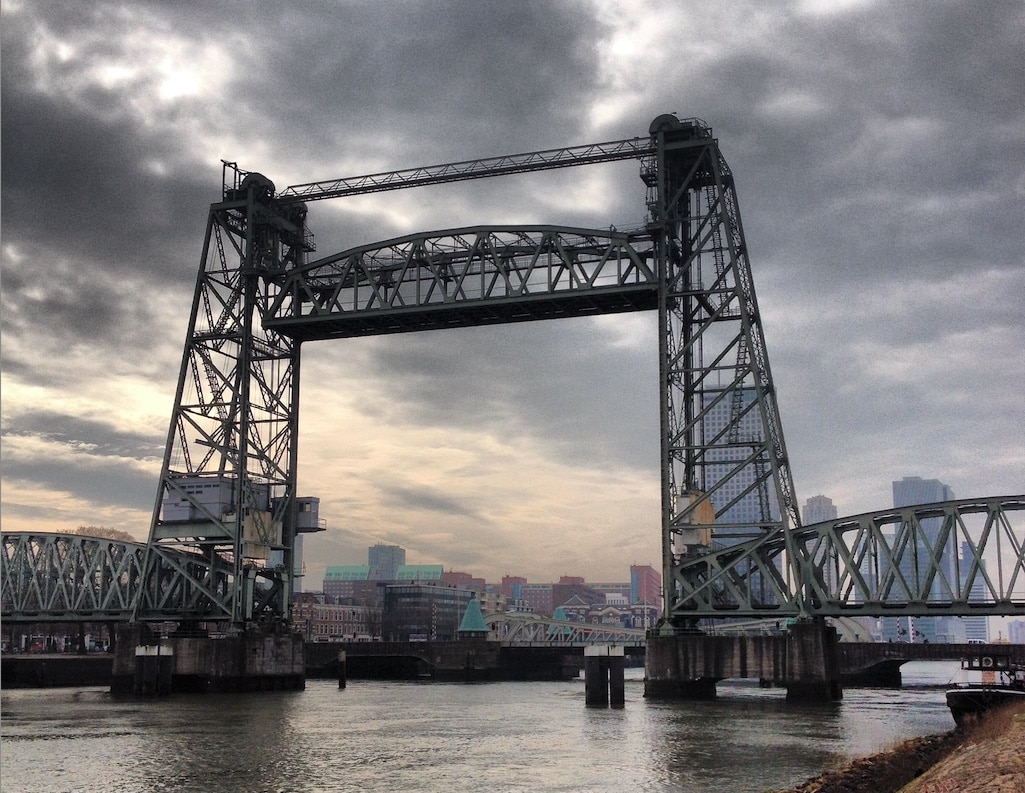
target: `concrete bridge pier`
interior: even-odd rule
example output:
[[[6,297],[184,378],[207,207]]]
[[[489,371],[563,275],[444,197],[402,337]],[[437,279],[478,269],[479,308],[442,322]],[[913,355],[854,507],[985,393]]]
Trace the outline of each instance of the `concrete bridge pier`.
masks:
[[[265,690],[302,690],[305,686],[305,649],[302,635],[290,632],[246,632],[235,636],[219,637],[173,635],[162,638],[143,625],[128,625],[119,629],[113,662],[110,691],[116,695],[258,691]]]
[[[785,634],[766,636],[712,636],[703,634],[651,635],[647,642],[645,680],[645,696],[654,698],[715,699],[717,681],[730,678],[757,678],[761,685],[773,685],[787,688],[787,700],[829,702],[842,699],[837,632],[819,619],[795,623]]]
[[[823,702],[842,700],[838,646],[839,639],[836,629],[820,620],[810,620],[794,623],[787,632],[786,667],[784,682],[788,701]]]

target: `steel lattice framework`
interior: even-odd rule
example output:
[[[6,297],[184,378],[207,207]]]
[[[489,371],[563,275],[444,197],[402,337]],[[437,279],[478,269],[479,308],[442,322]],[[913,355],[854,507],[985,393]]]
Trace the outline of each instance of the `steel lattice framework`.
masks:
[[[299,352],[302,341],[643,310],[658,311],[663,565],[666,624],[686,628],[702,617],[763,613],[770,610],[804,617],[858,608],[905,608],[921,614],[942,605],[929,599],[938,586],[953,614],[985,583],[987,609],[1018,608],[1020,574],[994,581],[989,565],[1006,563],[1017,572],[1023,564],[1011,527],[985,535],[948,532],[974,544],[980,562],[965,571],[975,590],[948,574],[950,545],[921,554],[922,533],[898,528],[896,546],[887,545],[884,531],[843,522],[802,529],[732,174],[707,124],[666,115],[652,121],[648,137],[296,185],[277,193],[269,180],[226,163],[223,201],[212,204],[149,541],[136,618],[162,617],[174,609],[172,593],[203,593],[206,618],[234,623],[287,619],[297,521],[296,500]],[[513,227],[479,226],[405,236],[308,261],[313,245],[304,221],[309,201],[626,159],[640,159],[648,213],[644,229],[624,232],[545,226]],[[912,554],[930,588],[923,589],[903,572]],[[179,566],[179,558],[202,559],[206,570]],[[1017,508],[1012,498],[988,513],[1006,515]],[[197,614],[196,600],[182,602],[182,612]],[[989,536],[1003,536],[1001,548],[990,545]]]
[[[682,565],[680,603],[697,614],[741,617],[882,616],[937,614],[956,616],[1025,614],[1025,495],[962,500],[884,510],[796,528],[785,535],[776,533],[723,549],[687,558]],[[792,553],[796,562],[788,566],[782,559]],[[787,571],[795,571],[796,579],[788,579]]]
[[[619,234],[592,230],[540,226],[536,227],[478,227],[412,235],[338,253],[293,271],[285,280],[268,313],[267,325],[301,340],[331,338],[522,321],[656,308],[659,284],[652,263],[652,235],[646,231]]]
[[[164,582],[170,577],[186,579],[179,591],[207,590],[206,618],[240,625],[253,620],[284,619],[288,615],[295,527],[295,494],[299,357],[298,343],[263,326],[264,310],[283,274],[298,264],[313,245],[305,226],[306,209],[301,203],[276,201],[272,182],[257,174],[242,175],[232,164],[225,164],[224,200],[210,207],[200,267],[148,543],[151,550],[169,549],[179,554],[150,553],[136,611],[140,618],[154,618],[173,608]],[[204,558],[207,570],[230,570],[225,588],[211,589],[207,580],[193,577],[175,562],[182,554]],[[181,602],[182,611],[191,613],[189,602]]]
[[[1025,496],[969,499],[879,511],[801,527],[793,532],[792,543],[775,534],[687,558],[683,566],[679,606],[700,617],[781,618],[806,616],[1025,615]],[[0,616],[19,622],[128,621],[142,585],[146,545],[78,535],[15,532],[3,534],[0,561]],[[154,585],[158,595],[149,619],[204,620],[228,594],[234,569],[225,564],[211,569],[205,557],[159,548],[149,551],[161,556],[162,578]],[[484,620],[501,641],[514,644],[582,644],[598,642],[631,643],[645,632],[547,619],[534,614],[491,614]],[[781,559],[792,547],[797,549],[799,585],[787,581]],[[801,588],[804,598],[793,596]]]
[[[205,618],[226,595],[232,570],[224,565],[212,568],[204,556],[193,554],[182,554],[163,548],[149,548],[143,544],[87,536],[50,533],[4,532],[0,546],[0,607],[3,619],[23,622],[128,621],[142,592],[147,555],[160,558],[160,578],[148,581],[148,588],[156,595],[149,617],[182,620]]]

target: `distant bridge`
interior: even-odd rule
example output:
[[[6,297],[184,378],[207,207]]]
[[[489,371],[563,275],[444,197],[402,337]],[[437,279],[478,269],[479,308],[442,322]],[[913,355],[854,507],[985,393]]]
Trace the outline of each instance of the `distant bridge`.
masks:
[[[498,613],[485,615],[484,620],[491,633],[491,638],[497,640],[504,646],[517,647],[581,647],[597,644],[613,644],[628,647],[644,647],[647,632],[643,629],[627,628],[615,625],[556,620],[532,613]]]

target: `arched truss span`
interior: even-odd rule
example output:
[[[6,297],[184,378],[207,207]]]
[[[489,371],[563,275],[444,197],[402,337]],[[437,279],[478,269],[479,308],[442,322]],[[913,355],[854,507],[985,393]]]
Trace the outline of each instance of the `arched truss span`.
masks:
[[[300,341],[591,315],[658,308],[658,285],[652,234],[646,230],[627,233],[555,226],[478,226],[410,235],[347,250],[296,269],[287,276],[267,313],[266,326]]]
[[[1025,495],[962,500],[882,510],[801,527],[785,537],[778,533],[687,560],[680,569],[680,602],[702,616],[801,616],[802,602],[812,616],[888,616],[941,614],[945,616],[1025,615]],[[785,558],[792,548],[795,558],[792,565]],[[788,580],[787,571],[796,571],[796,579]]]

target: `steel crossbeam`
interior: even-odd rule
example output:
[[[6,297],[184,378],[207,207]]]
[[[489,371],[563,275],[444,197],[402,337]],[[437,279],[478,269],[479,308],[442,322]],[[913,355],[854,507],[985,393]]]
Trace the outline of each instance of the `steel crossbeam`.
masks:
[[[458,162],[382,173],[293,185],[281,191],[280,196],[285,199],[294,198],[305,202],[399,189],[536,171],[638,158],[653,153],[651,138],[634,138],[579,146]]]

